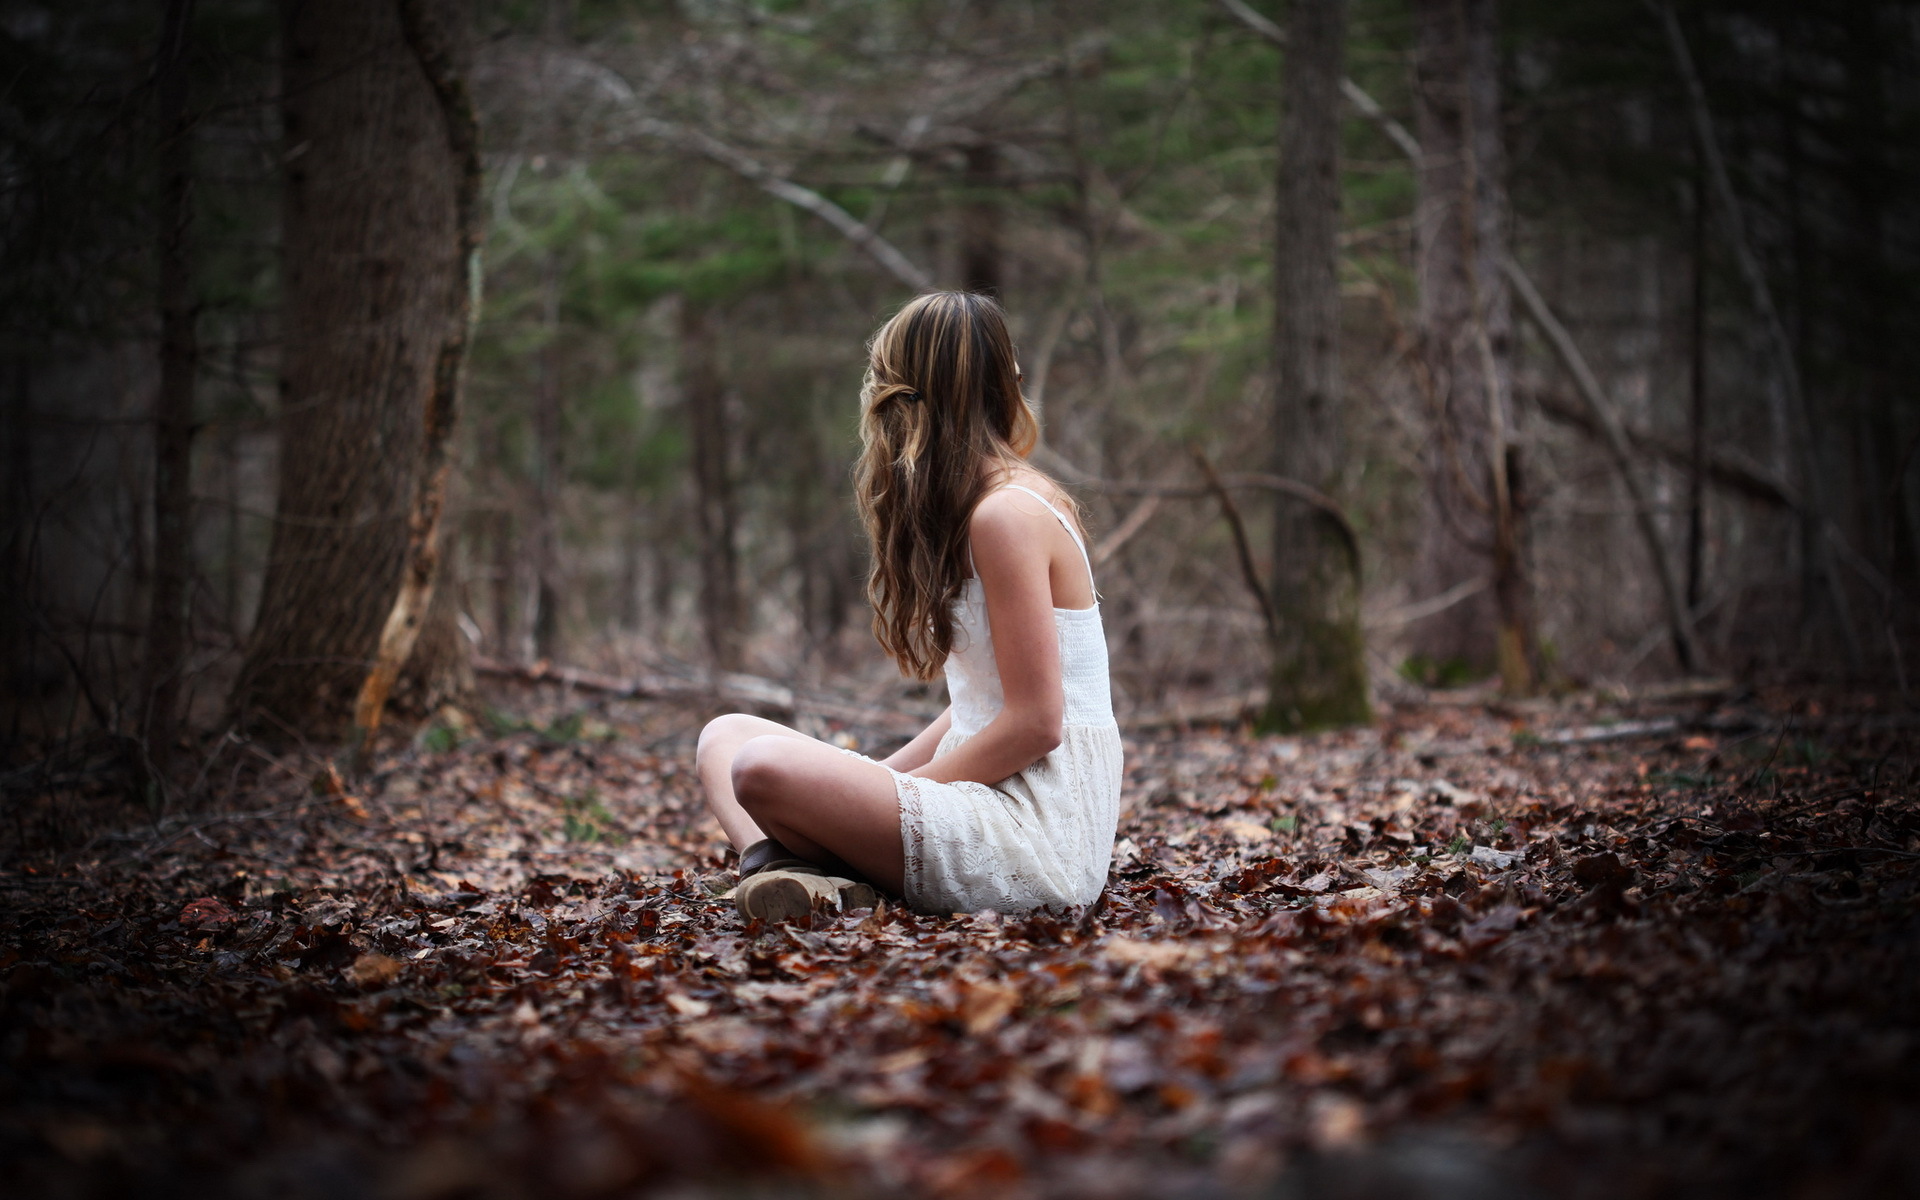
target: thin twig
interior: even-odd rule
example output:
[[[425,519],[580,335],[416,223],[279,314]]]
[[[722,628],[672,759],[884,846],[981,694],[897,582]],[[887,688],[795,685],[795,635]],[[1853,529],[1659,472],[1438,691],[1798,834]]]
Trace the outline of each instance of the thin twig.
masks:
[[[1189,450],[1218,503],[1232,534],[1238,560],[1245,583],[1259,605],[1270,641],[1277,642],[1280,635],[1279,620],[1270,595],[1255,565],[1242,518],[1230,494],[1207,455],[1196,445]]]

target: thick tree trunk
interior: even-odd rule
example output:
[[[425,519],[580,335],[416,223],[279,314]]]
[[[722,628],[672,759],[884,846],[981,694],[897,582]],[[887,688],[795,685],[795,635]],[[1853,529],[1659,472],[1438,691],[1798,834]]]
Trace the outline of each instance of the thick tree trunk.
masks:
[[[1274,472],[1327,492],[1335,489],[1343,444],[1337,239],[1340,220],[1339,134],[1346,18],[1345,0],[1294,0],[1289,11],[1280,136],[1275,272],[1274,382]],[[1281,496],[1276,503],[1273,598],[1278,619],[1265,725],[1270,729],[1295,730],[1366,722],[1370,718],[1359,612],[1359,582],[1339,531],[1322,514]]]
[[[1430,483],[1416,571],[1419,593],[1434,596],[1481,576],[1492,576],[1489,590],[1420,624],[1414,649],[1429,660],[1480,669],[1496,666],[1508,691],[1525,692],[1533,686],[1535,650],[1522,511],[1511,477],[1519,462],[1512,438],[1510,299],[1500,265],[1507,256],[1507,210],[1493,0],[1416,0],[1416,101],[1420,158],[1417,173],[1416,271],[1434,431],[1428,464]]]
[[[701,574],[701,609],[708,650],[715,669],[736,670],[740,664],[740,604],[735,543],[736,518],[729,460],[729,434],[724,383],[719,372],[712,318],[702,303],[689,297],[683,301],[681,346],[684,395],[691,435],[692,477]]]
[[[435,6],[431,0],[400,0],[403,30],[409,46],[432,87],[444,121],[447,151],[456,177],[455,224],[446,234],[455,247],[454,269],[448,282],[453,297],[436,350],[431,386],[423,410],[421,457],[408,516],[407,560],[400,588],[382,629],[373,666],[362,685],[355,712],[355,768],[362,766],[396,680],[417,649],[425,672],[419,679],[423,707],[435,704],[443,691],[463,691],[462,668],[467,652],[454,624],[458,614],[453,587],[435,588],[443,571],[441,526],[452,464],[451,439],[460,408],[460,393],[479,282],[480,229],[478,207],[481,178],[477,121],[459,57],[462,29],[447,19],[462,13],[458,5]],[[425,624],[437,608],[443,615],[435,636],[423,636]]]
[[[284,278],[280,496],[259,614],[235,691],[236,709],[284,729],[321,737],[339,733],[372,658],[400,583],[407,550],[407,516],[420,463],[423,411],[453,304],[457,175],[440,107],[420,63],[409,49],[394,0],[308,1],[285,8],[283,96],[285,132]]]
[[[154,570],[148,615],[142,690],[146,752],[156,774],[164,778],[178,732],[180,687],[188,636],[187,594],[192,570],[191,491],[192,426],[198,351],[191,283],[191,159],[187,43],[192,0],[169,0],[164,17],[156,83],[160,161],[159,259],[160,377],[154,416]]]

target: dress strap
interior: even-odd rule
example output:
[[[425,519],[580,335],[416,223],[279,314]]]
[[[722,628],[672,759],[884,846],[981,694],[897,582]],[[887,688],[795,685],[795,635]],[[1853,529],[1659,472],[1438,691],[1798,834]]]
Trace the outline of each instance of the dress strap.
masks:
[[[1098,595],[1089,553],[1085,544],[1071,522],[1043,496],[1033,489],[1020,484],[1006,484],[1004,489],[1019,490],[1033,497],[1052,513],[1067,531],[1082,555],[1089,577],[1090,588],[1094,589],[1096,600]]]

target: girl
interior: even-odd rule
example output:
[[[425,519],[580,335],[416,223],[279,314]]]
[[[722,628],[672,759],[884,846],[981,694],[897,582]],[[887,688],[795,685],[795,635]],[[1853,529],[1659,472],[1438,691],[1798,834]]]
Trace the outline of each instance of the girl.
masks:
[[[711,721],[698,740],[697,769],[711,810],[740,854],[739,908],[745,916],[777,921],[807,912],[813,895],[832,895],[820,874],[860,876],[924,912],[1011,911],[1090,903],[1105,885],[1117,817],[1123,751],[1111,708],[1106,647],[1086,548],[1069,498],[1025,459],[1039,438],[1001,308],[987,296],[941,291],[912,300],[873,336],[864,386],[856,500],[873,548],[868,590],[877,638],[905,672],[925,681],[944,668],[951,704],[930,726],[882,763],[839,749],[764,719],[737,713]],[[872,902],[870,889],[836,879],[847,905]]]

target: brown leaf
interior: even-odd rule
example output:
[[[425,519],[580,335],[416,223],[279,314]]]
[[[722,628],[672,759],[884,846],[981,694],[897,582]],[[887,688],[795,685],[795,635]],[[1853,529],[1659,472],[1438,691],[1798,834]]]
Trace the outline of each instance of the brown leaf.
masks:
[[[188,902],[179,912],[178,921],[184,928],[205,929],[217,929],[233,923],[239,918],[221,899],[205,896]]]
[[[352,962],[345,973],[349,981],[362,988],[382,987],[392,983],[402,972],[405,966],[402,962],[377,951],[373,951],[361,955]]]
[[[1142,940],[1116,935],[1101,948],[1103,956],[1116,963],[1124,966],[1136,964],[1161,969],[1177,968],[1188,962],[1193,952],[1189,947],[1170,942]]]
[[[336,797],[345,795],[345,783],[336,766],[328,761],[312,781],[312,790],[316,795]]]
[[[958,1012],[961,1024],[969,1036],[978,1036],[998,1026],[1017,1008],[1021,996],[1017,989],[998,983],[961,980],[958,984],[959,997]]]
[[[771,1104],[754,1096],[690,1075],[682,1079],[691,1106],[727,1141],[733,1167],[784,1174],[819,1175],[833,1169],[834,1162],[818,1143],[809,1126],[787,1107]]]
[[[1577,882],[1590,889],[1608,884],[1624,887],[1630,883],[1634,872],[1612,853],[1598,853],[1579,858],[1573,865],[1573,874]]]

